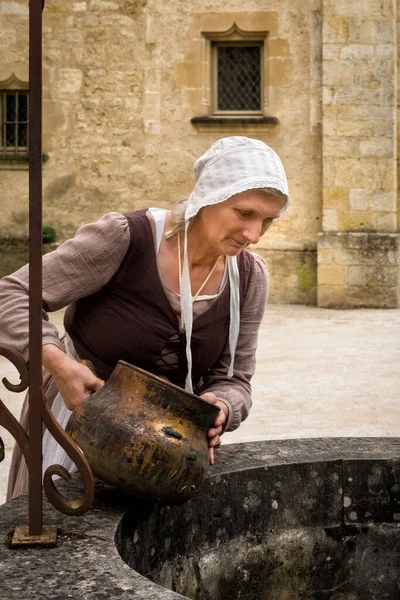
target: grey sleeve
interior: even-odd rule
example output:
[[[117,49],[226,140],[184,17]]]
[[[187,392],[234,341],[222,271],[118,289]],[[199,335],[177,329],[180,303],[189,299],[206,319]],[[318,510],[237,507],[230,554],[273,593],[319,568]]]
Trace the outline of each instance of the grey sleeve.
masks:
[[[101,217],[97,222],[82,226],[73,238],[67,241],[56,250],[43,256],[43,344],[54,344],[61,347],[57,329],[49,322],[47,312],[52,312],[64,307],[82,297],[89,295],[102,288],[111,278],[118,268],[128,248],[130,239],[129,227],[126,219],[122,214],[114,212]],[[13,347],[28,360],[29,326],[29,266],[27,265],[0,281],[0,342]]]

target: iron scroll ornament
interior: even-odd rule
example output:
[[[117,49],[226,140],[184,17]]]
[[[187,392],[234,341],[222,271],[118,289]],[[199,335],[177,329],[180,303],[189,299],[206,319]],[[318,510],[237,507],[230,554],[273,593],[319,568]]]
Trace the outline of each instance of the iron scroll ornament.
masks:
[[[51,504],[61,512],[68,515],[75,516],[83,514],[92,506],[94,499],[94,481],[92,471],[86,458],[75,442],[67,435],[48,408],[42,387],[42,400],[40,410],[41,420],[55,439],[62,447],[77,467],[83,479],[83,495],[78,499],[72,500],[65,497],[55,486],[52,479],[52,475],[57,475],[69,483],[72,479],[71,475],[62,465],[53,465],[48,467],[45,472],[43,485],[47,497]],[[7,429],[19,445],[30,471],[33,459],[29,450],[29,435],[10,411],[0,399],[0,425]],[[19,384],[12,384],[5,378],[1,381],[9,391],[22,392],[28,388],[29,378],[28,368],[21,354],[9,346],[0,345],[0,356],[4,356],[14,365],[18,372],[21,380]],[[4,444],[0,437],[0,463],[4,458]]]

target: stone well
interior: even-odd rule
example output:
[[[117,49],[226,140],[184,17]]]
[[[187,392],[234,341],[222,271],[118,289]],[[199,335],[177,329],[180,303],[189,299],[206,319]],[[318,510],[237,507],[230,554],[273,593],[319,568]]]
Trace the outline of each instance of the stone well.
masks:
[[[95,507],[82,517],[65,517],[46,505],[44,522],[57,524],[59,528],[58,546],[52,549],[11,550],[4,544],[0,550],[0,596],[9,599],[113,598],[156,599],[190,598],[198,600],[252,599],[285,600],[365,600],[400,599],[400,439],[378,438],[325,439],[258,442],[225,446],[217,451],[217,460],[199,494],[185,505],[170,508],[141,503],[97,482]],[[0,533],[4,540],[15,525],[26,523],[26,497],[21,497],[0,508]],[[73,492],[77,493],[79,486],[75,481]]]

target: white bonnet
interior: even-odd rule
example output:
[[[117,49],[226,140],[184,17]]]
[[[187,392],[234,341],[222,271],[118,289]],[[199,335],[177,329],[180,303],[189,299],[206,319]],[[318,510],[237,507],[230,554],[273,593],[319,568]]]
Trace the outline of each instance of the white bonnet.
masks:
[[[186,220],[195,216],[202,207],[222,202],[236,194],[251,189],[274,188],[286,196],[287,201],[279,217],[280,220],[285,215],[289,201],[288,185],[284,169],[281,160],[274,150],[261,141],[241,136],[233,136],[220,139],[214,143],[208,151],[195,161],[194,165],[195,187],[188,200],[185,215]]]

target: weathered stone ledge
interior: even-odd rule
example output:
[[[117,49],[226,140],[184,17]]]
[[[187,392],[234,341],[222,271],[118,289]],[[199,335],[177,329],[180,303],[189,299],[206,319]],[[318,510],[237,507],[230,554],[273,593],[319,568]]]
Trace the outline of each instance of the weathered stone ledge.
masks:
[[[196,127],[199,132],[211,132],[232,131],[239,130],[243,132],[256,131],[261,132],[265,130],[269,130],[279,124],[278,118],[270,116],[256,117],[241,117],[237,116],[231,117],[213,117],[204,116],[200,117],[193,117],[191,120],[192,125]]]
[[[10,600],[24,600],[29,598],[63,600],[69,598],[98,599],[125,598],[141,600],[172,599],[185,597],[156,584],[127,566],[120,557],[133,548],[146,559],[147,545],[141,547],[134,530],[146,518],[161,525],[160,518],[172,523],[176,514],[180,533],[173,542],[174,548],[191,542],[187,530],[196,519],[208,518],[208,512],[226,525],[238,519],[249,519],[252,514],[261,515],[267,526],[264,535],[268,538],[289,528],[334,528],[353,527],[353,533],[359,529],[363,534],[369,529],[375,541],[373,528],[389,524],[391,540],[399,538],[400,476],[399,472],[400,438],[329,438],[324,439],[269,441],[225,446],[217,450],[217,460],[200,492],[189,504],[168,509],[139,502],[99,482],[96,486],[96,501],[93,509],[81,517],[68,517],[60,514],[44,501],[44,524],[57,524],[59,531],[58,545],[52,549],[34,549],[12,550],[5,544],[0,546],[1,582],[1,596]],[[0,536],[4,541],[16,525],[27,524],[27,498],[22,496],[0,507]],[[212,536],[220,536],[213,527],[199,528],[200,539]],[[374,572],[365,572],[362,583],[373,587],[377,582]],[[386,569],[392,586],[399,578],[398,568]],[[76,479],[71,487],[73,497],[80,495]],[[398,542],[391,552],[394,556],[398,550]],[[155,558],[159,561],[164,557],[156,553]],[[243,516],[238,513],[239,503],[242,508]],[[219,514],[221,508],[229,512]],[[370,595],[374,599],[382,596]]]

